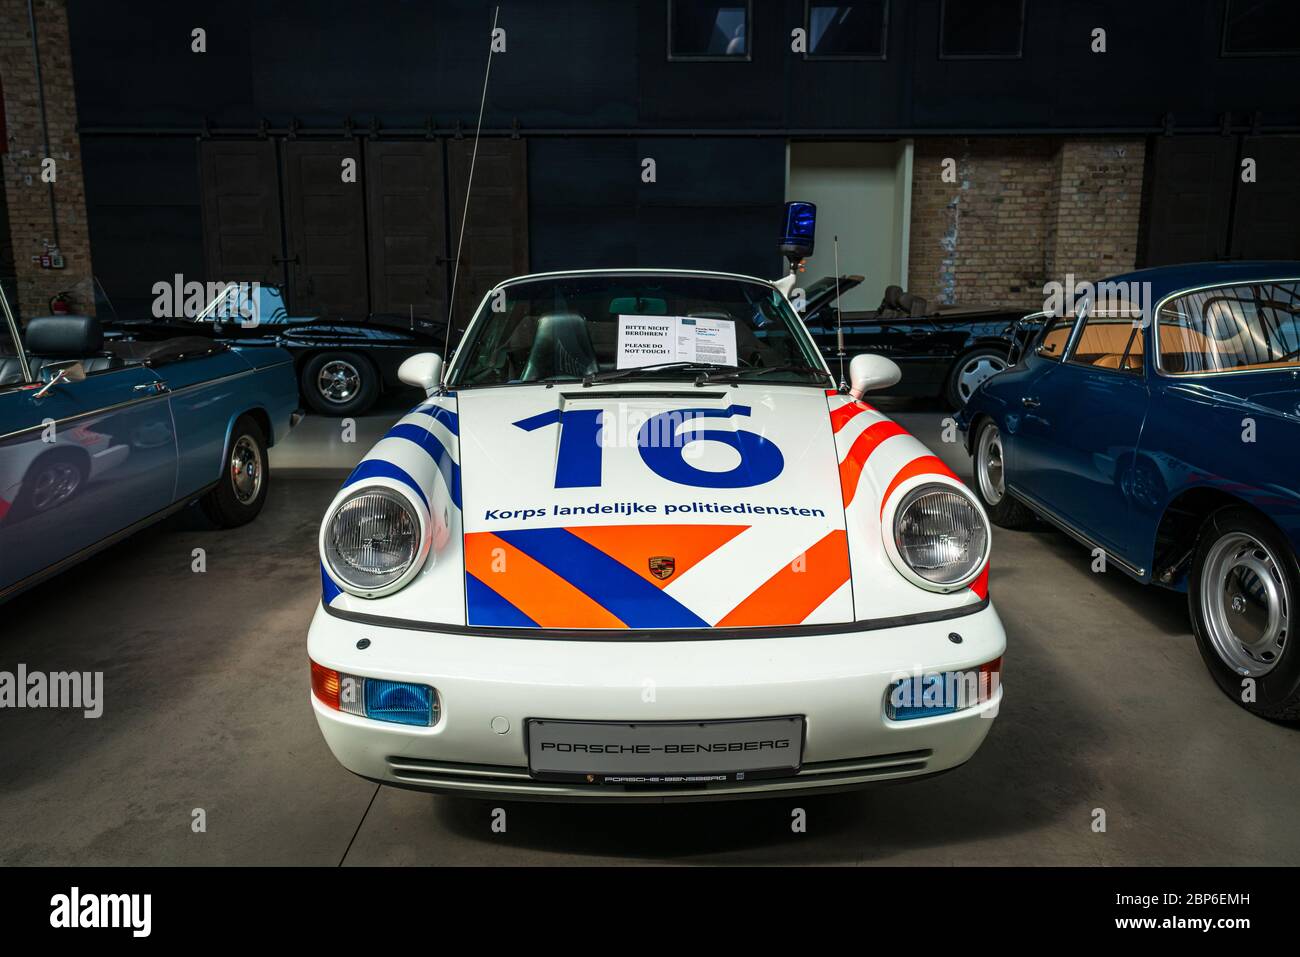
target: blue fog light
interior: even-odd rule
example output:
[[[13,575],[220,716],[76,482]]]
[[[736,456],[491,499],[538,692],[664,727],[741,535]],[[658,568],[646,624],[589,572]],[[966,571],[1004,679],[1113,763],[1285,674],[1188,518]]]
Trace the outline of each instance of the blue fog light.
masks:
[[[428,686],[410,683],[368,678],[364,690],[366,716],[372,719],[417,726],[430,726],[435,723],[437,716],[437,701],[434,689]]]
[[[895,681],[891,687],[885,703],[886,716],[891,720],[902,721],[951,714],[975,704],[981,700],[979,670],[963,672],[948,672],[919,675]]]

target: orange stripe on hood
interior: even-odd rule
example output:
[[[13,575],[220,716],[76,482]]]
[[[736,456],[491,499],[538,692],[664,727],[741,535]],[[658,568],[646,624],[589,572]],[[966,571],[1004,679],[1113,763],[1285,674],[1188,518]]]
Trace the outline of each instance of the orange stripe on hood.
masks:
[[[846,531],[836,530],[829,533],[760,586],[716,624],[720,627],[735,627],[797,624],[802,622],[848,580],[850,573]]]
[[[569,527],[568,531],[622,564],[662,589],[679,579],[687,570],[750,527],[746,525],[626,525],[622,526],[603,526]],[[672,557],[674,564],[674,573],[662,580],[649,571],[649,559],[657,556]]]
[[[468,572],[517,608],[540,627],[583,628],[625,628],[625,624],[601,605],[529,556],[489,531],[465,534],[465,565]]]

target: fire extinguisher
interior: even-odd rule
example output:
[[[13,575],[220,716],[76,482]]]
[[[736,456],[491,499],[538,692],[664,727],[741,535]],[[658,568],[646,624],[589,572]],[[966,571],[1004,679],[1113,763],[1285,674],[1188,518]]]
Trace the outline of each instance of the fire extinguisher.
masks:
[[[57,315],[65,315],[70,314],[71,309],[69,300],[66,292],[59,292],[49,300],[49,306],[52,314]]]

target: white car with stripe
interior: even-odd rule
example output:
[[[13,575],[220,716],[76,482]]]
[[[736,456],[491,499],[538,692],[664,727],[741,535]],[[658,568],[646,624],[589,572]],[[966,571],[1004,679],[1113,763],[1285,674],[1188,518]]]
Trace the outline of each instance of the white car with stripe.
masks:
[[[519,277],[489,292],[447,368],[434,355],[409,359],[402,376],[428,393],[362,460],[329,507],[320,534],[323,599],[309,631],[313,707],[327,742],[344,767],[381,783],[455,793],[538,799],[635,801],[702,800],[842,788],[947,770],[970,759],[987,734],[1000,702],[1004,630],[987,596],[989,525],[977,501],[930,450],[860,398],[897,380],[898,368],[880,356],[858,356],[851,365],[852,388],[840,392],[787,297],[792,282],[692,271],[595,270]],[[678,359],[649,365],[638,344],[647,336]]]

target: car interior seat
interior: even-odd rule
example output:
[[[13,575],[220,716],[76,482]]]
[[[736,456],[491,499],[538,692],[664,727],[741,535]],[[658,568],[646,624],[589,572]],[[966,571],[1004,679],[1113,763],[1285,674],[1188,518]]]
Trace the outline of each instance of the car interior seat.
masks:
[[[880,307],[878,311],[881,316],[897,315],[903,312],[901,301],[904,294],[902,287],[897,285],[888,285],[885,290]]]
[[[0,387],[21,384],[24,380],[22,368],[17,356],[7,355],[0,355]]]
[[[597,372],[597,358],[591,339],[586,318],[579,313],[547,313],[539,317],[533,343],[521,378],[526,382],[558,376],[580,377]]]
[[[1082,331],[1072,357],[1072,361],[1107,369],[1141,369],[1141,340],[1131,319],[1125,316],[1114,318],[1095,316],[1089,318]],[[1125,355],[1132,349],[1128,363],[1124,364]]]
[[[27,325],[24,337],[31,373],[35,376],[47,365],[75,360],[80,361],[87,374],[123,366],[122,360],[104,350],[101,324],[95,317],[78,315],[59,315],[33,318]]]
[[[1207,304],[1204,311],[1204,326],[1206,333],[1212,340],[1214,367],[1222,369],[1268,364],[1277,350],[1261,335],[1261,324],[1248,321],[1241,304],[1233,300],[1219,299]]]
[[[1108,353],[1100,356],[1091,364],[1097,367],[1117,370],[1140,371],[1143,367],[1143,356],[1136,344],[1133,350],[1126,355],[1117,353]]]
[[[928,302],[925,298],[904,292],[899,296],[899,305],[903,315],[912,318],[924,317],[928,312]]]

